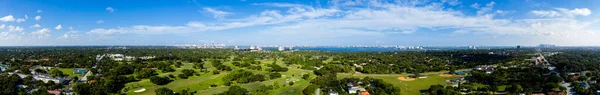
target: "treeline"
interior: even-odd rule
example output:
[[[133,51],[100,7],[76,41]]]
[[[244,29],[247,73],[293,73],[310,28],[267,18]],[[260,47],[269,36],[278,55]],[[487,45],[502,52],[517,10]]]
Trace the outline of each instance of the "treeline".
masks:
[[[559,70],[567,72],[571,72],[590,71],[596,71],[600,69],[600,51],[592,50],[568,50],[555,55],[546,57],[546,58],[552,65],[556,66]]]

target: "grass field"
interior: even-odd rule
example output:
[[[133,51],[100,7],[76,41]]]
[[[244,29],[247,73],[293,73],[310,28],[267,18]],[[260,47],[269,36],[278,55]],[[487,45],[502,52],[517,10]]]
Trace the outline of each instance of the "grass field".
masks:
[[[165,85],[156,85],[152,83],[147,79],[144,79],[139,81],[126,84],[127,94],[130,95],[154,95],[154,90],[161,87],[165,87],[173,90],[177,92],[188,88],[191,91],[197,91],[196,95],[210,95],[220,93],[226,91],[230,86],[224,86],[222,79],[228,72],[221,71],[221,74],[215,75],[209,72],[205,74],[201,74],[200,76],[191,76],[187,79],[172,78],[173,81]],[[359,74],[339,73],[337,78],[359,77],[357,78],[370,77],[380,79],[397,86],[401,88],[403,94],[412,95],[416,95],[420,94],[419,90],[427,89],[432,85],[440,84],[443,85],[448,85],[444,80],[452,79],[461,76],[443,77],[439,76],[439,73],[443,73],[447,71],[443,71],[441,72],[430,72],[421,74],[428,77],[424,79],[418,79],[414,81],[401,81],[397,79],[400,76],[407,76],[410,74]],[[281,72],[283,78],[271,79],[266,81],[243,84],[235,84],[247,89],[247,90],[252,92],[257,89],[262,85],[273,85],[277,81],[281,85],[286,84],[286,80],[297,80],[293,86],[281,86],[280,88],[269,91],[268,95],[301,95],[304,88],[311,83],[307,80],[301,79],[302,74],[312,74],[312,71],[308,70],[298,69],[299,66],[293,65],[286,66],[282,61],[278,59],[276,64],[290,68],[287,72]],[[259,65],[264,68],[261,70],[253,70],[237,67],[232,65],[231,62],[224,62],[224,64],[235,70],[242,69],[251,71],[258,74],[265,74],[270,72],[264,70],[270,67],[264,65],[274,63],[270,60],[260,60],[262,64]],[[171,74],[175,75],[180,74],[182,69],[192,69],[193,63],[184,63],[181,68],[176,68],[176,72],[162,72],[158,71],[159,76],[167,76]],[[213,71],[215,68],[209,63],[205,63],[204,67],[208,67],[208,71]],[[140,89],[145,87],[146,91],[138,93],[132,91]],[[217,87],[210,87],[211,84],[217,84]]]
[[[72,72],[76,69],[72,68],[58,68],[59,70],[70,77],[76,76],[80,78],[84,75],[82,74],[75,74]]]
[[[201,74],[200,76],[191,76],[187,79],[172,78],[173,81],[168,84],[164,85],[156,85],[152,83],[147,79],[144,79],[139,81],[126,84],[127,94],[130,95],[155,95],[155,89],[162,87],[166,87],[173,90],[177,92],[185,89],[189,89],[191,91],[197,91],[196,95],[210,95],[220,93],[226,91],[230,86],[224,86],[222,79],[228,72],[221,72],[217,75],[213,75],[212,73]],[[270,91],[269,95],[300,95],[303,89],[310,84],[309,81],[301,79],[301,74],[313,74],[308,70],[297,69],[297,66],[293,65],[288,67],[290,69],[286,72],[281,72],[283,78],[274,79],[261,82],[256,82],[244,84],[235,84],[241,86],[251,91],[258,89],[262,85],[273,85],[277,80],[281,85],[285,84],[287,79],[292,80],[297,80],[293,86],[287,86],[276,89]],[[180,73],[184,69],[192,69],[193,63],[184,63],[181,68],[177,68],[175,72],[162,72],[158,71],[159,76],[167,76],[170,74],[176,75]],[[233,68],[234,70],[239,69],[249,70],[256,73],[267,73],[267,71],[263,71],[267,67],[263,64],[267,63],[269,64],[274,61],[269,61],[263,60],[262,62],[263,70],[252,70],[233,66],[230,62],[224,62],[224,64]],[[210,63],[205,63],[204,67],[209,67],[209,71],[216,69],[209,64]],[[139,93],[132,92],[135,90],[141,89],[146,88],[146,91]],[[280,60],[277,63],[280,65],[285,66]],[[217,84],[217,87],[210,87],[211,84]]]
[[[445,71],[443,72],[432,72],[421,74],[427,76],[427,78],[414,80],[415,81],[401,81],[397,79],[400,76],[407,76],[410,74],[356,74],[340,73],[338,74],[338,78],[342,78],[357,77],[357,78],[370,77],[384,80],[384,81],[395,85],[396,86],[401,88],[401,92],[406,95],[419,95],[421,90],[429,88],[431,85],[435,85],[439,84],[444,85],[449,85],[445,80],[451,79],[459,77],[460,76],[444,77],[439,76],[439,73],[444,73]]]

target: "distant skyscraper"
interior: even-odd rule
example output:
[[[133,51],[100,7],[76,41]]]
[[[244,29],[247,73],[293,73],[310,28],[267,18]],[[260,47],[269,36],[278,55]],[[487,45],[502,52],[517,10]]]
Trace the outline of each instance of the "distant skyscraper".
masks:
[[[477,47],[475,46],[469,46],[469,49],[477,49]]]
[[[278,49],[280,51],[284,51],[285,49],[285,47],[281,45],[280,45]]]
[[[262,47],[261,46],[257,46],[257,50],[260,51],[262,50]]]

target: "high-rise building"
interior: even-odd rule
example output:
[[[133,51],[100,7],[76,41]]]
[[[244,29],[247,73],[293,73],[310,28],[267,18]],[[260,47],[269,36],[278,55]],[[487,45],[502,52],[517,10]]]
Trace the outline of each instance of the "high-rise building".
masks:
[[[250,46],[251,51],[252,50],[256,49],[255,46],[251,45],[253,46]]]
[[[262,50],[262,47],[261,46],[257,46],[257,50],[260,51]]]
[[[278,49],[280,51],[284,51],[285,49],[285,47],[281,45],[280,45]]]
[[[477,47],[475,46],[469,46],[469,49],[477,49]]]

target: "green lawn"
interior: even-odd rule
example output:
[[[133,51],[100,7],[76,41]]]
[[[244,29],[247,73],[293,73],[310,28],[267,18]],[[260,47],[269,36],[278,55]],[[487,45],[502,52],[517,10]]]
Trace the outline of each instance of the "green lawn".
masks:
[[[439,84],[444,85],[450,85],[445,81],[449,79],[457,78],[458,76],[447,77],[443,77],[439,76],[439,73],[444,73],[442,72],[431,72],[422,74],[427,76],[427,78],[414,80],[415,81],[401,81],[397,79],[400,76],[408,76],[408,74],[356,74],[340,73],[338,74],[338,78],[343,78],[356,77],[361,78],[366,77],[370,77],[384,80],[384,81],[395,85],[396,86],[400,87],[403,94],[410,95],[419,95],[420,91],[418,90],[428,89],[431,85],[435,85]]]
[[[62,74],[65,74],[71,77],[76,76],[80,78],[84,75],[82,74],[75,74],[72,72],[76,69],[72,68],[57,68],[62,72],[64,73]]]
[[[189,89],[191,91],[197,91],[196,95],[210,95],[219,93],[223,92],[227,90],[229,86],[224,86],[222,79],[228,72],[223,72],[222,70],[221,74],[215,75],[211,73],[202,74],[199,76],[192,76],[186,79],[173,78],[171,83],[162,86],[152,84],[148,79],[144,79],[139,81],[126,84],[127,94],[130,95],[154,95],[154,90],[161,87],[166,87],[175,91],[180,91],[185,89]],[[269,91],[271,95],[299,95],[304,88],[310,84],[309,81],[301,79],[301,74],[312,74],[310,70],[297,69],[295,65],[292,65],[287,72],[282,72],[280,73],[286,77],[260,82],[256,82],[244,84],[234,84],[239,85],[251,91],[258,89],[262,85],[273,85],[274,82],[277,81],[282,85],[287,81],[285,79],[298,80],[293,86],[289,86],[283,87]],[[176,75],[180,73],[184,69],[192,69],[193,63],[185,63],[181,68],[177,68],[175,72],[162,72],[158,71],[159,76],[167,76],[170,74]],[[240,69],[249,70],[256,73],[260,73],[264,74],[269,72],[264,71],[267,67],[263,65],[263,70],[252,70],[233,66],[230,62],[224,62],[224,65],[230,66],[233,70]],[[215,69],[210,63],[205,63],[205,67],[209,68],[209,72]],[[139,93],[132,92],[136,90],[140,89],[145,87],[146,91]],[[217,87],[210,87],[211,84],[217,84]],[[271,63],[274,61],[264,61],[262,63]],[[277,64],[284,66],[279,60]]]

